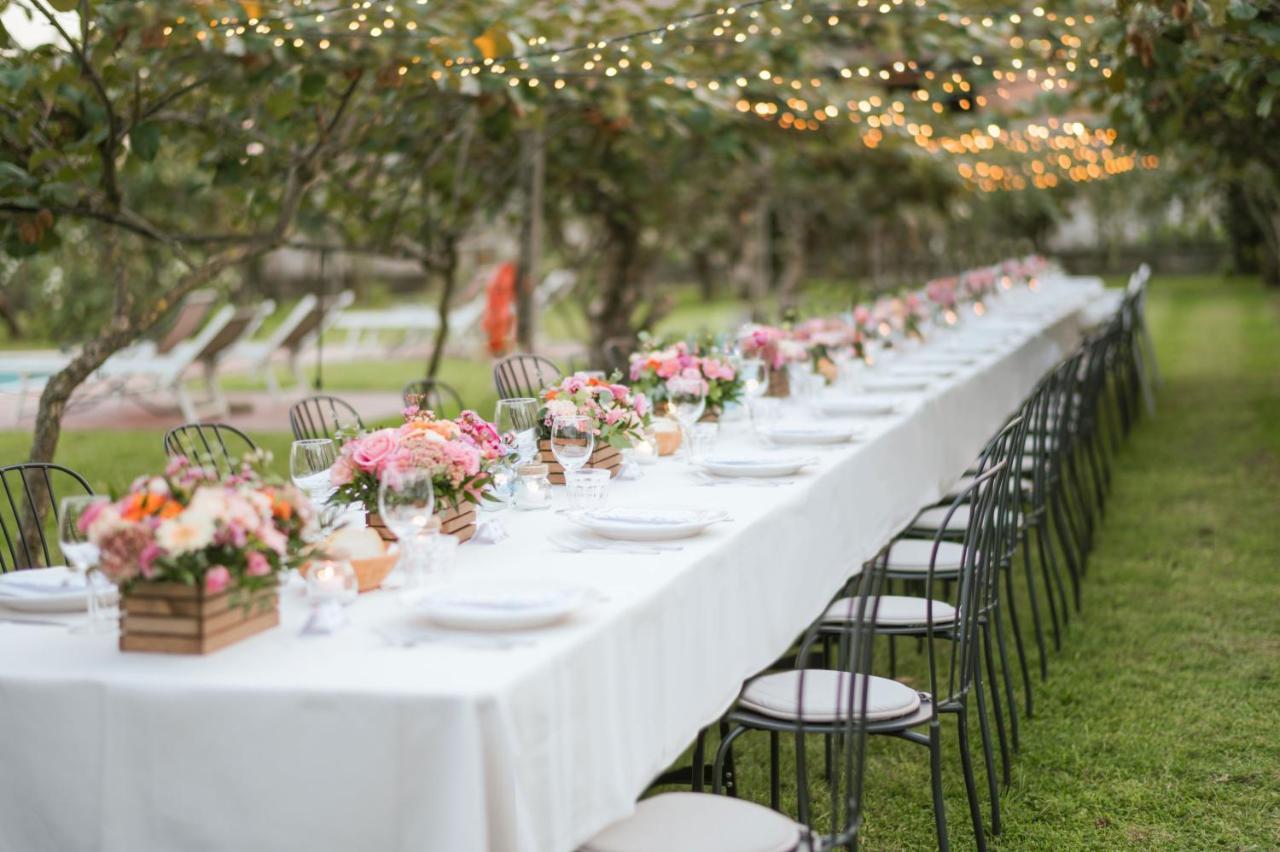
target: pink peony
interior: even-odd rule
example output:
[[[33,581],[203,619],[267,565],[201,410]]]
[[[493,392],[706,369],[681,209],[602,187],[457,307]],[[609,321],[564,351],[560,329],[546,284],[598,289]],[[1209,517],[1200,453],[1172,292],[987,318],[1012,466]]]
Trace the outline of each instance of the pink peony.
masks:
[[[256,551],[252,551],[247,554],[246,560],[247,562],[246,571],[247,575],[257,577],[266,576],[271,573],[271,565],[269,561],[262,553]]]
[[[164,549],[154,542],[150,542],[144,547],[139,556],[139,568],[142,575],[145,579],[152,579],[155,575],[156,569],[154,564],[157,559],[165,555]]]
[[[371,433],[354,443],[350,459],[355,466],[369,473],[377,473],[384,465],[386,460],[398,447],[399,442],[397,429],[385,428]]]
[[[355,477],[356,470],[350,459],[345,455],[339,457],[330,469],[330,480],[332,485],[336,487],[340,487],[351,483]]]
[[[205,573],[204,583],[205,591],[209,594],[216,594],[224,590],[230,582],[231,578],[230,573],[226,567],[222,565],[213,565]]]

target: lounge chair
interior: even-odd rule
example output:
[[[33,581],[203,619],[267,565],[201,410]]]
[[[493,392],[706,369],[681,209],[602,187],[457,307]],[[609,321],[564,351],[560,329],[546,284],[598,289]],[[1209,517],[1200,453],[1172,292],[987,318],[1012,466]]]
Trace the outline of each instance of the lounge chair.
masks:
[[[246,361],[251,374],[264,376],[268,388],[274,394],[279,394],[281,390],[272,362],[277,352],[284,353],[289,369],[298,385],[303,388],[306,384],[299,357],[305,347],[313,342],[330,327],[355,299],[352,291],[344,291],[322,302],[313,293],[304,296],[273,332],[264,341],[250,340],[248,334],[236,347],[230,358]]]

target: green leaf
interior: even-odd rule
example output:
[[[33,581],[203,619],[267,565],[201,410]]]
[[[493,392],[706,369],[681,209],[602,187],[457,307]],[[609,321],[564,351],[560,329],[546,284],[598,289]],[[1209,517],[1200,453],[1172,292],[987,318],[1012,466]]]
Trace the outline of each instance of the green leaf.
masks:
[[[59,12],[73,12],[77,10],[79,5],[79,0],[49,0],[49,5]]]
[[[325,75],[313,72],[302,75],[299,90],[304,99],[313,100],[323,94],[325,89]]]
[[[1252,20],[1258,16],[1259,12],[1258,8],[1245,0],[1236,0],[1236,2],[1232,2],[1229,8],[1229,14],[1233,19],[1245,21]]]
[[[18,165],[7,162],[0,162],[0,187],[9,186],[15,186],[26,187],[32,185],[34,182],[30,175]]]
[[[144,122],[134,127],[130,132],[129,136],[132,150],[143,160],[147,162],[153,161],[157,154],[161,139],[160,129],[157,125]]]
[[[296,100],[293,94],[286,90],[276,89],[266,99],[266,109],[274,119],[279,120],[290,114],[294,107]]]

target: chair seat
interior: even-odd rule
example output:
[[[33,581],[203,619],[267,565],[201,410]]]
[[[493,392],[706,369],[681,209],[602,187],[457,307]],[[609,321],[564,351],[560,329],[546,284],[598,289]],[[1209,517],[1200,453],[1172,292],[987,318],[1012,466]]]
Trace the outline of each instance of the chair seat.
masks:
[[[928,598],[909,596],[886,595],[867,597],[867,613],[874,613],[874,624],[887,627],[924,625],[930,623],[930,611]],[[847,623],[857,619],[858,598],[844,598],[833,603],[823,616],[823,621],[829,623]],[[932,624],[949,624],[955,622],[956,614],[954,607],[943,601],[934,600],[932,607]]]
[[[886,565],[887,570],[897,572],[913,572],[926,573],[929,569],[935,541],[930,539],[902,538],[894,542],[890,548]],[[963,545],[955,542],[940,542],[938,545],[935,572],[957,571],[962,567],[964,550]]]
[[[926,530],[937,530],[945,524],[945,531],[958,533],[967,530],[970,520],[970,504],[966,503],[959,506],[947,517],[951,506],[939,506],[924,510],[911,523],[911,528]]]
[[[848,719],[851,701],[862,701],[863,681],[869,680],[866,721],[877,721],[910,715],[920,706],[920,694],[904,684],[885,678],[860,674],[852,676],[846,672],[826,669],[808,669],[803,671],[803,699],[800,695],[802,671],[796,670],[763,675],[749,682],[739,697],[739,706],[775,718],[816,723],[831,723]],[[850,677],[856,677],[859,683],[850,683]]]
[[[955,500],[972,485],[976,477],[971,474],[966,474],[952,486],[942,500],[948,503]],[[1018,480],[1020,488],[1024,497],[1029,497],[1034,489],[1034,480],[1025,475]],[[1026,467],[1024,459],[1024,468]]]
[[[639,802],[633,815],[610,826],[581,847],[581,852],[739,852],[798,852],[802,847],[801,828],[789,818],[766,807],[742,799],[703,793],[677,792],[658,795]]]

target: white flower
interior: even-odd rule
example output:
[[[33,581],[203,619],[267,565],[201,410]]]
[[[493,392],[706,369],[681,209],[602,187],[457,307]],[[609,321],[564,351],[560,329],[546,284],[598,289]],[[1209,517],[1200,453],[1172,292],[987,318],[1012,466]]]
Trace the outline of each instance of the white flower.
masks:
[[[180,554],[201,550],[211,544],[214,532],[214,523],[211,517],[201,514],[194,514],[188,509],[174,518],[162,522],[156,531],[156,541],[163,548],[173,554]]]
[[[194,514],[213,519],[225,517],[229,510],[228,492],[221,486],[203,486],[196,490],[183,514]]]
[[[553,419],[557,417],[572,416],[578,414],[576,405],[572,400],[564,399],[556,399],[548,402],[547,407],[548,415]]]

